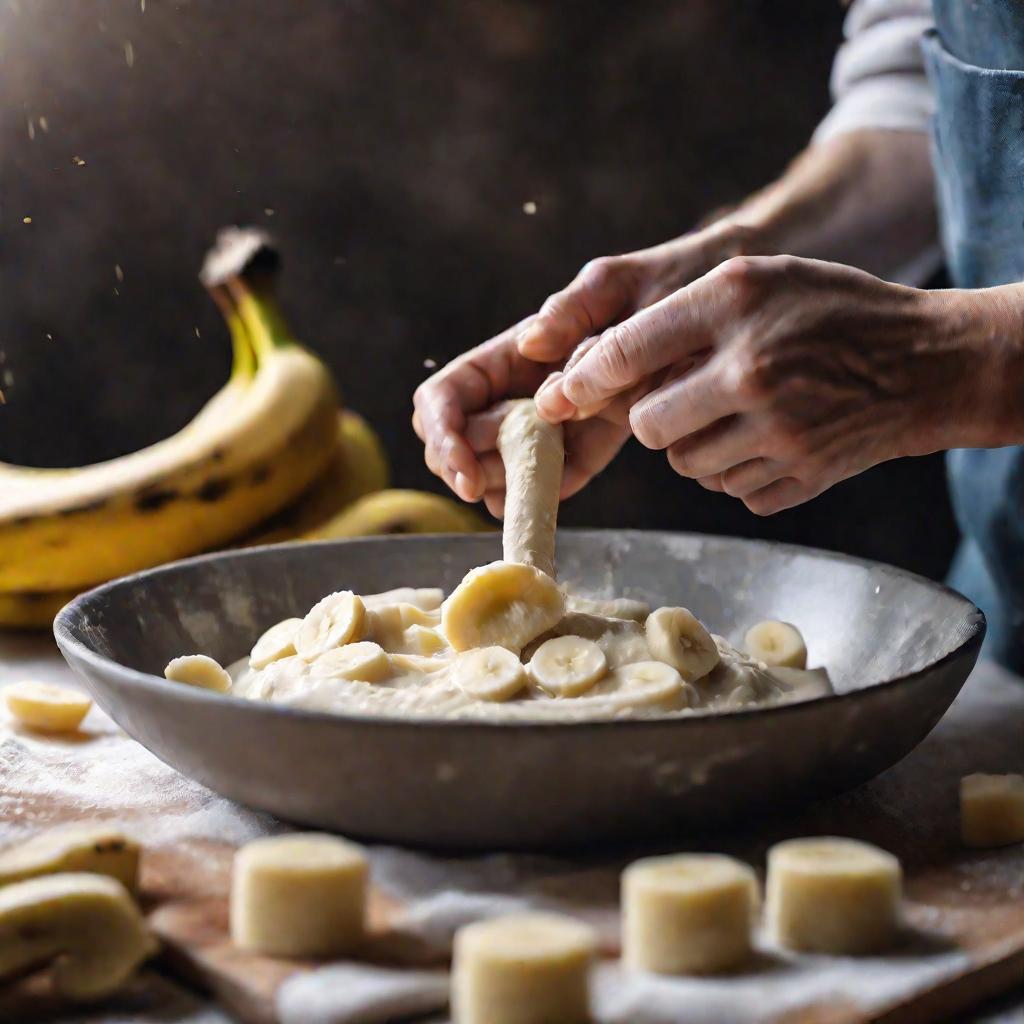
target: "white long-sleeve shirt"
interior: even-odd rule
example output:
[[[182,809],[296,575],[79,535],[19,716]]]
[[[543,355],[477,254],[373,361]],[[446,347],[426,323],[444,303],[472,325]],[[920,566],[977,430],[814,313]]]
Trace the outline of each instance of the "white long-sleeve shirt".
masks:
[[[934,100],[925,72],[920,38],[933,23],[930,0],[854,0],[844,22],[844,42],[839,49],[832,70],[831,85],[835,105],[816,130],[813,141],[820,142],[843,133],[868,128],[926,132],[934,109]]]

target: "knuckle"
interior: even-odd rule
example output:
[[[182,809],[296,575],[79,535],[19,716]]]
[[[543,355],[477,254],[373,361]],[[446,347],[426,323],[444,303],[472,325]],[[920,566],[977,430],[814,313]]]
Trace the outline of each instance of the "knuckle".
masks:
[[[743,403],[756,404],[766,397],[770,390],[773,373],[773,362],[769,354],[749,342],[740,346],[727,372],[731,374],[730,386]]]
[[[630,320],[606,330],[597,349],[597,361],[599,370],[605,380],[614,387],[629,383],[631,354],[641,346],[643,338],[640,331]]]
[[[616,277],[619,271],[621,262],[619,257],[603,256],[588,261],[581,269],[576,279],[587,288],[600,290],[609,284],[612,279]]]

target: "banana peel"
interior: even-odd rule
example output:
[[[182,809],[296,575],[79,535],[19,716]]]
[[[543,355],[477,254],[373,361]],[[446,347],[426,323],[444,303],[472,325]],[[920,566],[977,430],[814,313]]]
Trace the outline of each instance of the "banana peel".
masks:
[[[377,492],[363,497],[314,530],[305,534],[302,539],[317,540],[375,535],[450,533],[467,533],[482,532],[493,528],[471,508],[439,495],[414,490],[392,489]]]

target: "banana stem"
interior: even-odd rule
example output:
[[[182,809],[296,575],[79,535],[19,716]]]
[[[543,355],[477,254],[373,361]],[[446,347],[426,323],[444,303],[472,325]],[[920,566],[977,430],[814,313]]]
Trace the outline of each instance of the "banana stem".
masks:
[[[284,348],[296,343],[274,299],[268,294],[255,292],[242,279],[234,278],[226,283],[256,353],[257,359],[267,357],[273,350]]]
[[[208,289],[211,296],[221,313],[228,327],[231,340],[233,354],[231,376],[232,380],[251,378],[256,372],[256,353],[245,324],[234,304],[226,286],[213,286]]]

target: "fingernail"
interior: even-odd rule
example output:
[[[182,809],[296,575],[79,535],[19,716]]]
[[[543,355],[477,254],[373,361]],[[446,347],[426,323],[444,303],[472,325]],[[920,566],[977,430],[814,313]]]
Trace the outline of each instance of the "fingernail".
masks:
[[[542,340],[546,332],[543,327],[538,324],[534,324],[527,328],[519,334],[517,341],[517,348],[521,354],[528,355],[526,350]]]
[[[465,501],[472,502],[478,500],[473,497],[473,491],[469,477],[465,474],[461,472],[456,472],[454,480],[456,493]]]

